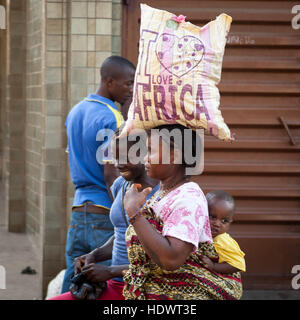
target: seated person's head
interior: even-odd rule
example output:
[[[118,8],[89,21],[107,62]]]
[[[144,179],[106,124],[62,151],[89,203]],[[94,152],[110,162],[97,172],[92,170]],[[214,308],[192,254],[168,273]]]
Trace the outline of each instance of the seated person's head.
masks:
[[[145,174],[145,168],[144,164],[140,161],[136,164],[136,158],[131,159],[129,151],[130,151],[130,148],[137,142],[130,140],[135,137],[132,134],[129,141],[127,134],[126,136],[119,137],[119,134],[122,130],[123,125],[118,129],[117,129],[113,138],[112,143],[112,147],[115,160],[115,167],[117,167],[121,175],[125,180],[130,181],[134,181],[140,177]],[[137,136],[137,139],[141,139],[141,136]]]
[[[233,220],[235,205],[233,197],[226,192],[221,190],[215,190],[217,191],[212,191],[206,194],[208,204],[208,208],[210,221],[211,230],[213,238],[220,234],[227,232],[231,223]]]

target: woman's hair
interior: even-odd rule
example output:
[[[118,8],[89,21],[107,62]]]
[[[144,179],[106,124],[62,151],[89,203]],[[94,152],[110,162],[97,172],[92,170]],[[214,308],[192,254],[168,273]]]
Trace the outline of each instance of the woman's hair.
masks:
[[[114,132],[113,139],[116,141],[117,145],[117,146],[125,140],[127,141],[127,146],[128,148],[137,142],[139,142],[141,138],[143,141],[143,136],[140,135],[139,132],[135,132],[134,130],[129,134],[121,135],[122,131],[125,126],[125,122],[123,122],[120,127],[115,130]],[[145,142],[146,144],[146,139]],[[130,139],[129,137],[130,135]]]
[[[161,139],[170,144],[173,149],[177,148],[180,149],[182,156],[182,166],[185,168],[194,168],[198,162],[188,163],[187,164],[186,157],[188,155],[194,158],[197,156],[197,148],[200,148],[202,145],[202,141],[200,136],[195,131],[184,126],[179,124],[167,124],[165,125],[158,126],[153,129],[158,130],[160,135]],[[176,138],[173,134],[177,131]],[[167,131],[167,135],[163,133]],[[187,130],[189,134],[187,136]]]

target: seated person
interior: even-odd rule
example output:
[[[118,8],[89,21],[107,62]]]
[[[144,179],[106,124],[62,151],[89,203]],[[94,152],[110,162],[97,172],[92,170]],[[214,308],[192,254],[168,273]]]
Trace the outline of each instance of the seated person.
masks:
[[[124,285],[122,276],[124,270],[128,269],[128,257],[125,239],[125,233],[129,223],[127,214],[124,208],[123,200],[125,195],[132,183],[137,184],[144,188],[152,188],[152,192],[148,195],[147,199],[151,197],[159,188],[158,181],[147,176],[144,165],[140,163],[135,165],[128,163],[119,165],[118,160],[116,165],[120,172],[121,176],[116,179],[112,185],[111,190],[114,200],[110,212],[110,218],[114,227],[114,235],[102,246],[85,255],[79,257],[74,260],[75,274],[82,273],[90,282],[97,283],[106,281],[107,285],[97,300],[124,300],[122,293]],[[49,300],[76,300],[69,291]],[[115,138],[116,144],[116,154],[118,159],[120,143],[118,138]],[[111,266],[106,266],[98,263],[112,258]],[[127,148],[129,149],[133,142],[127,140]]]

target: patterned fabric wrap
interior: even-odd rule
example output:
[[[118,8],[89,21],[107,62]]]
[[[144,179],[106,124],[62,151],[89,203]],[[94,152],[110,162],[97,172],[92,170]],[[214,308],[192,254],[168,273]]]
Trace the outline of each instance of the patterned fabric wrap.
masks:
[[[132,225],[127,228],[126,236],[126,240],[130,265],[129,269],[124,278],[125,283],[123,294],[126,300],[236,300],[241,298],[242,294],[242,288],[241,277],[239,272],[229,275],[219,274],[204,267],[200,259],[201,254],[207,256],[217,263],[218,257],[213,245],[206,243],[199,244],[199,249],[188,257],[185,263],[178,269],[174,271],[167,271],[162,269],[155,263],[151,259],[145,252],[136,234]],[[159,218],[155,217],[153,211],[149,208],[144,208],[144,215],[153,227],[160,233],[162,232],[162,222]]]
[[[141,21],[138,63],[134,86],[133,101],[129,109],[126,125],[121,134],[129,132],[133,129],[150,129],[160,125],[177,123],[192,129],[205,129],[205,133],[227,141],[234,140],[223,118],[219,108],[220,102],[220,95],[217,86],[221,78],[222,63],[226,42],[226,38],[233,18],[223,13],[214,20],[202,27],[197,26],[185,21],[183,16],[176,17],[172,13],[153,8],[141,3]]]

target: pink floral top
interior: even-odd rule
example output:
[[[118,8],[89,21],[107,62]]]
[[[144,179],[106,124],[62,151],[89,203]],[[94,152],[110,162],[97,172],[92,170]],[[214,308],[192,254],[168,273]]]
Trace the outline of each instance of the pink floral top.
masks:
[[[205,195],[197,184],[193,182],[188,182],[171,191],[167,194],[158,202],[154,204],[153,209],[156,216],[163,220],[164,225],[162,235],[173,237],[193,244],[195,252],[198,248],[198,242],[204,242],[213,243],[210,227],[207,203]]]

